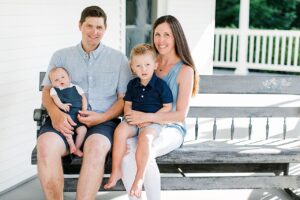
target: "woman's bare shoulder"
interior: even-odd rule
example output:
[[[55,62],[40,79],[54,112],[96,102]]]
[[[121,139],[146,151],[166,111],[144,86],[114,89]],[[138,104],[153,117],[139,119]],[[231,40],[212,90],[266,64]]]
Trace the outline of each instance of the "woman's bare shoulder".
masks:
[[[180,70],[179,77],[184,80],[185,79],[190,78],[194,76],[194,70],[190,66],[183,64]]]

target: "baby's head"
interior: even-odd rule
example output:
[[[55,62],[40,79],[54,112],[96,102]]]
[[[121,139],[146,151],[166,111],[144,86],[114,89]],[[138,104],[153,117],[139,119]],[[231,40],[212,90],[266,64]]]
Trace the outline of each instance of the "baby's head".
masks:
[[[65,68],[61,67],[55,67],[49,71],[49,79],[53,87],[61,88],[65,88],[69,86],[70,84],[70,79],[68,71]]]
[[[156,58],[156,54],[155,50],[151,45],[147,44],[140,44],[136,46],[131,50],[130,59],[130,65],[133,72],[141,79],[148,79],[150,80],[154,72],[157,68]]]

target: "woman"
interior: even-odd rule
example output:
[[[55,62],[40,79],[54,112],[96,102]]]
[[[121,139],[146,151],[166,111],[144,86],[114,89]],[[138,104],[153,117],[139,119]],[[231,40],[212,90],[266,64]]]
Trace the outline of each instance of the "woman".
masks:
[[[172,112],[164,113],[145,113],[137,111],[133,111],[125,116],[126,120],[132,125],[136,125],[150,122],[154,123],[167,124],[158,137],[153,143],[153,150],[151,153],[151,159],[148,165],[144,180],[141,180],[141,184],[144,184],[148,200],[160,200],[160,174],[155,159],[157,157],[166,154],[182,145],[186,131],[184,122],[187,115],[191,96],[197,93],[198,80],[195,68],[185,36],[179,21],[174,17],[170,15],[159,17],[155,22],[152,29],[152,37],[153,45],[158,55],[157,59],[158,67],[155,73],[159,77],[166,81],[172,92],[174,98]],[[129,199],[139,199],[142,193],[136,190],[132,190],[131,186],[135,177],[136,172],[135,159],[135,154],[137,139],[128,139],[129,152],[124,158],[122,164],[123,182],[129,194]]]

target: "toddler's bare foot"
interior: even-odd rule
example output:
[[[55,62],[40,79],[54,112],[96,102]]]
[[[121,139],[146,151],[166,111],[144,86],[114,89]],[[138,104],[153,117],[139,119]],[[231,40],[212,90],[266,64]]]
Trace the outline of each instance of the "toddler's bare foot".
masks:
[[[72,154],[78,155],[76,156],[81,157],[83,156],[83,152],[79,149],[75,149],[77,150]]]
[[[112,172],[110,177],[108,181],[104,186],[104,189],[109,189],[115,186],[118,180],[122,178],[122,174],[121,170],[113,170],[113,172]]]
[[[137,196],[135,197],[140,198],[142,193],[143,179],[135,179],[133,183],[130,191],[130,195],[133,196]]]

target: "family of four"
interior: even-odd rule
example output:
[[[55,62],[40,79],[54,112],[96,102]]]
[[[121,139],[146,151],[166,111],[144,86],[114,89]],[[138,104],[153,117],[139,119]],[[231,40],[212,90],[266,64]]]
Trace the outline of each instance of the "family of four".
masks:
[[[128,193],[128,199],[141,199],[142,188],[144,186],[148,200],[160,200],[160,174],[155,158],[168,153],[182,145],[186,131],[185,121],[191,96],[197,92],[197,75],[187,42],[180,24],[175,17],[168,15],[160,17],[153,23],[152,36],[153,45],[145,44],[138,45],[132,49],[129,62],[124,54],[105,45],[101,41],[105,33],[107,25],[107,17],[104,11],[98,6],[89,6],[82,11],[79,26],[82,36],[81,42],[75,46],[59,50],[53,54],[43,83],[42,102],[49,115],[40,131],[37,142],[38,176],[46,199],[63,200],[64,179],[61,158],[71,153],[83,158],[82,165],[77,186],[76,199],[81,200],[95,199],[103,178],[106,156],[112,150],[112,172],[108,183],[103,186],[107,189],[114,187],[117,181],[121,178]],[[123,121],[118,120],[123,114]]]

